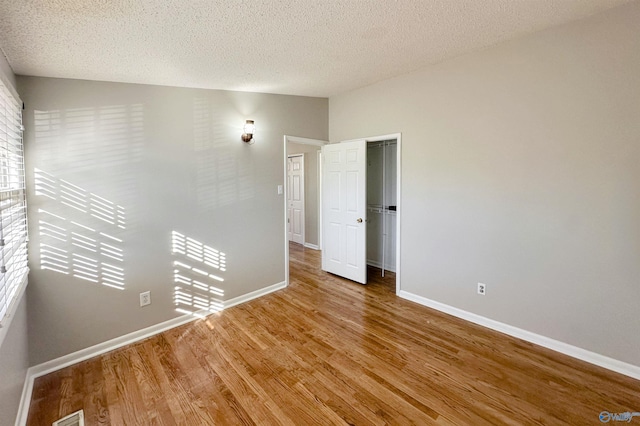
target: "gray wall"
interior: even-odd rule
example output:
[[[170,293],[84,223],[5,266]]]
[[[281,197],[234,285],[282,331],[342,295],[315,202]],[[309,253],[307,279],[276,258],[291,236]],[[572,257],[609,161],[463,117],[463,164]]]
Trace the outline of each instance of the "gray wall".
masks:
[[[318,245],[319,215],[318,207],[319,203],[319,196],[318,167],[317,152],[322,148],[318,146],[289,142],[287,145],[287,154],[304,154],[305,202],[305,243]]]
[[[23,297],[17,308],[12,320],[10,327],[0,349],[0,426],[14,425],[16,417],[29,363],[27,328],[27,298]]]
[[[18,86],[26,105],[25,117],[30,234],[30,278],[29,295],[30,363],[37,364],[175,317],[174,286],[181,286],[187,298],[201,296],[211,302],[226,300],[284,281],[284,253],[273,248],[283,246],[283,198],[277,194],[277,184],[283,184],[283,134],[298,134],[326,140],[328,125],[328,99],[56,79],[19,77]],[[226,270],[216,269],[181,254],[172,254],[172,230],[226,254]],[[225,292],[220,296],[174,282],[174,271]],[[246,118],[256,120],[256,143],[248,146],[239,139]],[[224,278],[224,283],[200,276],[173,264],[176,260]],[[112,266],[124,269],[124,291],[105,285],[120,281]],[[139,308],[139,292],[151,290],[152,305]],[[97,275],[97,283],[80,278],[83,273]],[[105,256],[111,254],[117,257],[122,249],[123,262]],[[94,217],[108,215],[113,223]],[[125,229],[119,228],[117,220],[123,220]]]
[[[635,2],[579,22],[551,29],[351,92],[330,98],[330,142],[402,131],[402,290],[640,366],[640,314],[640,166],[640,3]],[[476,295],[477,282],[487,283],[487,296]]]
[[[23,297],[22,301],[18,305],[7,330],[0,330],[4,337],[0,339],[0,426],[13,425],[17,414],[22,390],[26,376],[28,366],[27,311],[27,299]],[[0,51],[0,79],[15,90],[15,77],[4,56]]]

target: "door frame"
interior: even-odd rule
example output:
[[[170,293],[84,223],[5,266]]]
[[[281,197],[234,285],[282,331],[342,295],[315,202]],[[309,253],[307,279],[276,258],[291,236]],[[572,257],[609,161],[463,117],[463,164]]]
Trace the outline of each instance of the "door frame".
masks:
[[[397,173],[396,188],[397,199],[396,202],[397,209],[396,222],[396,295],[399,295],[401,291],[401,241],[402,203],[402,178],[402,166],[402,133],[393,133],[384,135],[346,140],[340,142],[348,142],[362,140],[364,139],[367,142],[377,142],[395,139],[397,142],[397,150],[396,171]]]
[[[283,140],[283,154],[284,192],[283,191],[284,218],[283,222],[284,226],[284,244],[285,276],[285,286],[289,286],[289,245],[287,225],[287,197],[286,195],[288,190],[287,179],[287,162],[288,158],[287,149],[288,142],[300,144],[318,146],[320,147],[329,143],[329,141],[325,140],[314,139],[294,136],[284,135]],[[319,162],[318,167],[318,180],[319,184],[318,191],[319,196],[318,209],[319,209],[318,214],[319,250],[322,250],[322,223],[321,225],[322,218],[321,214],[322,208],[321,186],[322,172],[321,165]]]
[[[304,153],[299,153],[295,154],[287,154],[287,162],[290,158],[297,157],[302,157],[301,163],[302,165],[301,169],[302,177],[301,181],[302,185],[301,191],[302,207],[302,230],[301,228],[302,245],[306,245],[306,237],[305,233],[306,219],[305,217],[306,213],[306,199],[305,188],[304,188],[306,179],[305,174],[305,166]],[[285,198],[287,198],[287,205],[288,203],[288,197],[289,193],[288,182],[288,172],[285,187]],[[288,224],[291,224],[291,219],[289,216],[289,220]],[[289,238],[289,235],[286,236]]]

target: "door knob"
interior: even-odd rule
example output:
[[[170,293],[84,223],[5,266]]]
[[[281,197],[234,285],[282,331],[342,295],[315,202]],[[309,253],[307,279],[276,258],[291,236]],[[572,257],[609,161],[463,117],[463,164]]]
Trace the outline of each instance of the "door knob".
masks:
[[[362,218],[358,218],[357,221],[358,223],[362,223],[363,221],[363,219]]]

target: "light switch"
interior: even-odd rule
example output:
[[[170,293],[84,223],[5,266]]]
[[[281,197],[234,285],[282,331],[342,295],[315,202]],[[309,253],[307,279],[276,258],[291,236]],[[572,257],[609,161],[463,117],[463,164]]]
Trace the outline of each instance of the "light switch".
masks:
[[[278,195],[282,195],[283,193],[283,185],[278,185],[277,187],[277,191]]]

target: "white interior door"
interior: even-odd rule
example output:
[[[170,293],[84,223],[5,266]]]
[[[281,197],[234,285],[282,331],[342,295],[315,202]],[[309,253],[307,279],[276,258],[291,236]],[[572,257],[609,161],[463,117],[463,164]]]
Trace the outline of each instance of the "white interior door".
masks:
[[[365,284],[366,283],[366,141],[362,140],[322,146],[323,160],[322,189],[322,225],[323,235],[322,270]]]
[[[289,240],[300,244],[304,244],[305,211],[304,210],[304,156],[301,154],[289,156],[287,164],[288,172],[287,177],[288,181],[287,190],[288,232]]]

